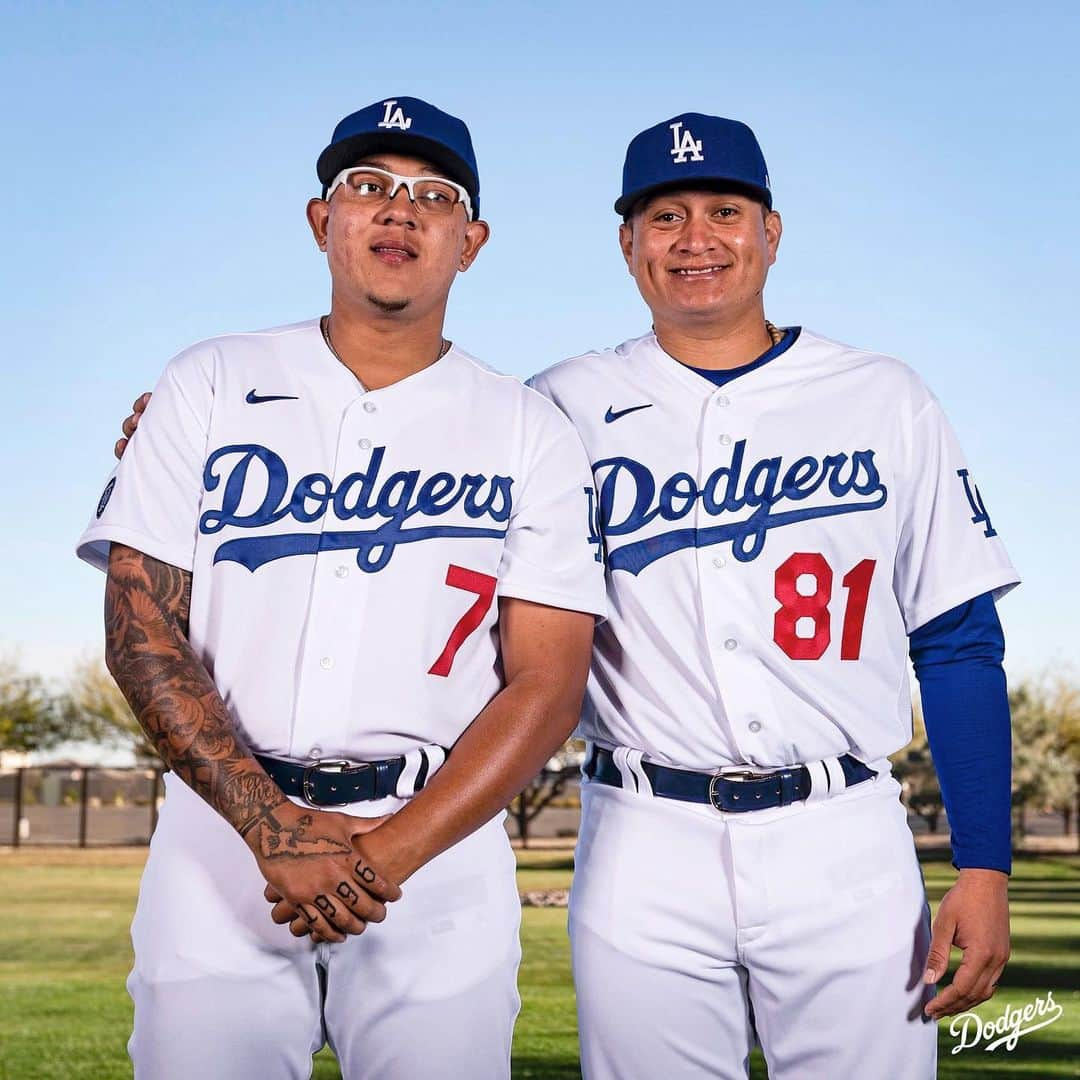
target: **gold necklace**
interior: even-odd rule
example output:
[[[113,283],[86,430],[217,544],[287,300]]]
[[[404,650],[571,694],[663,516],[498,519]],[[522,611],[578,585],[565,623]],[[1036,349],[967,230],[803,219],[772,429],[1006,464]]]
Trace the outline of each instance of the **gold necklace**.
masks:
[[[784,336],[784,331],[778,328],[766,319],[765,325],[774,347],[780,343]]]
[[[320,318],[319,325],[324,341],[331,352],[340,363],[345,364],[345,363],[333,344],[329,330],[329,315],[325,315]],[[434,362],[442,358],[449,350],[452,344],[448,339],[442,338],[440,350]]]
[[[770,337],[773,347],[778,346],[785,336],[785,331],[777,327],[769,321],[765,319],[765,327]],[[662,349],[664,344],[660,343]]]

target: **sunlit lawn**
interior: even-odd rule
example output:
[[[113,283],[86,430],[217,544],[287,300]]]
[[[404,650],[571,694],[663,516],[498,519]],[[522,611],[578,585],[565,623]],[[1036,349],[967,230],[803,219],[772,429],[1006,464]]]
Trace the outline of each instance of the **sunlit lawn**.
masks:
[[[103,1080],[131,1075],[124,1047],[131,1021],[130,1004],[123,986],[130,959],[128,927],[144,853],[141,849],[93,851],[27,849],[0,853],[0,896],[4,913],[0,930],[0,1076],[4,1080]],[[1066,1011],[1060,1021],[1021,1040],[1012,1054],[1001,1048],[991,1054],[976,1048],[952,1055],[956,1040],[941,1025],[940,1078],[1042,1078],[1076,1076],[1080,1044],[1080,858],[1061,856],[1019,859],[1012,883],[1014,954],[997,997],[978,1011],[988,1019],[998,1016],[1007,1003],[1021,1006],[1050,989]],[[577,1077],[576,1028],[563,909],[526,908],[523,913],[524,960],[520,980],[523,1007],[515,1038],[515,1076],[533,1078]],[[524,890],[563,888],[570,882],[569,852],[541,850],[520,855],[519,885]],[[938,901],[953,873],[943,862],[924,864],[931,900]],[[320,1080],[331,1080],[339,1074],[331,1055],[318,1056],[314,1075]],[[759,1062],[754,1076],[765,1076]]]

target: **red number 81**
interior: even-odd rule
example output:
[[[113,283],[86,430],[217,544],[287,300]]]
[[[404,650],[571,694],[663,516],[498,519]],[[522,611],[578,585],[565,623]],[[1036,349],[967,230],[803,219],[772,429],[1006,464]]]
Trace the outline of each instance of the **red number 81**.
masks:
[[[777,568],[774,584],[774,596],[781,605],[774,615],[774,641],[791,658],[797,660],[816,660],[822,657],[831,641],[831,616],[828,606],[832,597],[833,571],[821,553],[794,553]],[[877,560],[864,559],[843,577],[842,585],[849,593],[844,616],[841,643],[841,660],[859,660],[863,628],[871,581]],[[804,575],[812,576],[817,584],[814,592],[808,595],[797,592],[797,580]],[[806,617],[813,621],[813,635],[801,638],[796,632],[797,621]]]

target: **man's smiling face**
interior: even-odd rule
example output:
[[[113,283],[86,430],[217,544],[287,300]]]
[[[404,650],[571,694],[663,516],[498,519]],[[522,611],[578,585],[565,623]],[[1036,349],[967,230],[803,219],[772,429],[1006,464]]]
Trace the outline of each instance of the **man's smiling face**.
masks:
[[[703,190],[676,190],[647,197],[620,228],[620,242],[627,265],[656,322],[689,327],[734,315],[760,301],[769,267],[774,263],[781,232],[780,216],[747,196]]]

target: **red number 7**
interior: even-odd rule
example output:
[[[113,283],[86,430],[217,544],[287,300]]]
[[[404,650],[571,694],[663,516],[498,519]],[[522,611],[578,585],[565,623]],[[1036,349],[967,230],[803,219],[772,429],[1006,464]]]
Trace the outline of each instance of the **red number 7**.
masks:
[[[455,655],[468,636],[479,627],[493,601],[498,580],[492,576],[451,564],[447,570],[446,585],[477,594],[477,599],[467,610],[452,630],[445,646],[440,655],[429,670],[428,674],[446,677],[450,674]]]

